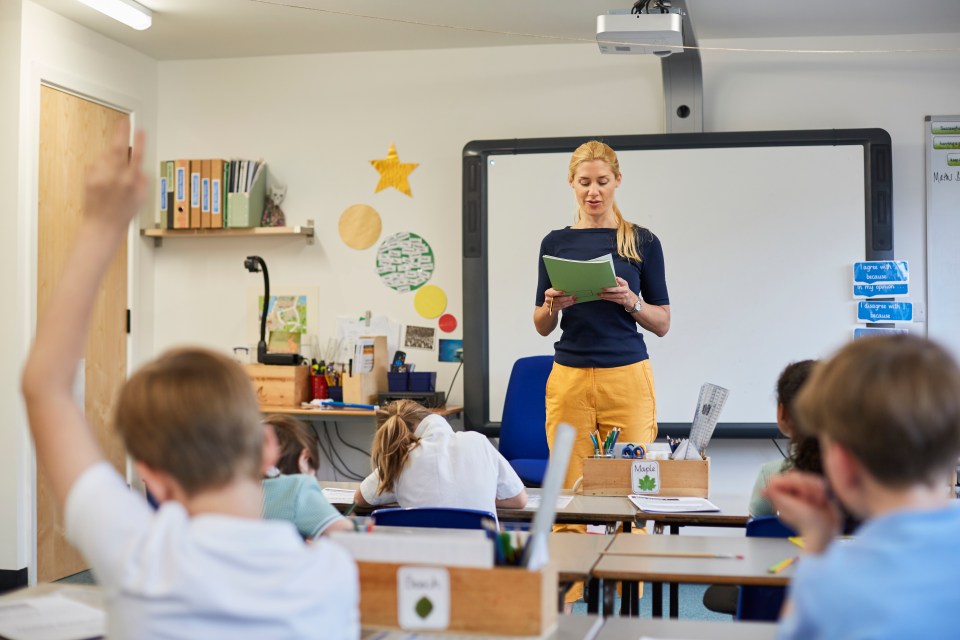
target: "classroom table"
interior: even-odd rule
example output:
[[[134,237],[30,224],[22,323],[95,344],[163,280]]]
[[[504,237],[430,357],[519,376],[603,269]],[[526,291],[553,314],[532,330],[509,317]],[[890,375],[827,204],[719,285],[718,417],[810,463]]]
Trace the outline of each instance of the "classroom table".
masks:
[[[655,638],[659,640],[728,640],[732,638],[739,640],[772,640],[776,637],[777,625],[773,623],[761,622],[732,622],[664,619],[606,618],[595,640],[635,640],[642,637]]]
[[[573,493],[573,498],[567,506],[557,510],[555,522],[559,524],[604,524],[610,526],[620,524],[628,533],[636,520],[637,508],[624,496],[587,496]],[[525,508],[523,509],[497,509],[497,517],[502,522],[531,522],[537,511]],[[527,488],[528,495],[540,495],[542,490],[535,488]],[[570,495],[570,491],[564,491],[562,495]]]
[[[597,615],[581,615],[561,614],[558,618],[556,627],[550,632],[535,640],[594,640],[605,621]],[[451,635],[442,633],[416,632],[400,631],[386,631],[362,630],[361,640],[409,640],[413,638],[435,638],[439,640],[446,638],[456,638],[460,640],[467,637],[471,640],[518,640],[515,636],[508,637],[496,636],[455,634]]]
[[[750,517],[748,510],[747,497],[743,495],[725,494],[710,495],[707,499],[720,509],[716,512],[652,513],[637,510],[636,519],[638,526],[643,526],[643,520],[654,522],[654,533],[662,533],[665,526],[669,526],[670,534],[677,535],[682,526],[694,526],[732,528],[744,528]]]
[[[800,550],[786,538],[686,536],[645,536],[617,535],[594,568],[593,576],[604,581],[604,614],[612,613],[615,581],[631,582],[678,583],[723,584],[769,586],[786,586],[793,576],[796,563],[775,574],[768,571],[769,567],[785,559],[797,556]],[[731,557],[683,557],[679,554],[742,555],[742,559]],[[655,598],[652,604],[654,617],[662,617],[662,603]],[[679,616],[671,598],[670,618]],[[631,603],[631,615],[638,613]]]
[[[588,614],[596,614],[599,610],[600,581],[593,576],[593,569],[602,556],[602,552],[607,549],[614,539],[614,535],[586,535],[570,532],[551,533],[548,541],[551,563],[557,568],[559,581],[561,585],[559,607],[562,613],[564,606],[563,594],[568,590],[571,583],[581,580],[588,582]]]

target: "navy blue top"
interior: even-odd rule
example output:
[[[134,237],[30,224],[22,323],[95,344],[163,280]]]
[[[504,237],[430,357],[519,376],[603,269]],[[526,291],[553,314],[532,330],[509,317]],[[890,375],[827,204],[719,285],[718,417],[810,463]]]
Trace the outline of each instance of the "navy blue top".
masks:
[[[561,365],[580,368],[605,368],[629,365],[648,359],[646,346],[635,319],[619,304],[604,299],[576,304],[561,311],[560,326],[562,333],[559,341],[555,343],[555,361]],[[616,275],[626,281],[632,291],[638,292],[645,303],[661,306],[669,304],[665,275],[663,252],[659,239],[648,230],[635,226],[638,250],[643,259],[640,263],[625,259],[617,253],[616,229],[597,228],[581,229],[566,228],[550,232],[541,242],[536,306],[542,306],[545,298],[544,291],[550,287],[550,281],[542,259],[543,255],[576,260],[588,260],[612,253]]]

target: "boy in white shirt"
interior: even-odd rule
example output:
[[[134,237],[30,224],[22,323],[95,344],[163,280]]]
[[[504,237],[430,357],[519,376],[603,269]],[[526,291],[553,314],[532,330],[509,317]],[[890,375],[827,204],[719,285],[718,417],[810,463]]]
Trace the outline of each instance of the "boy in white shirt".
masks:
[[[527,496],[522,480],[483,434],[475,432],[454,432],[446,420],[413,401],[401,400],[390,404],[379,416],[380,425],[374,437],[372,456],[373,472],[362,482],[354,498],[359,506],[375,506],[396,502],[402,507],[443,507],[473,509],[496,513],[497,508],[524,508]]]
[[[89,562],[104,595],[110,638],[355,638],[359,637],[357,571],[346,552],[323,540],[307,547],[290,523],[261,521],[260,473],[263,437],[257,400],[245,372],[229,358],[206,350],[182,349],[169,352],[140,368],[121,389],[114,421],[140,474],[162,506],[155,513],[104,458],[73,394],[75,375],[83,350],[99,285],[134,216],[144,202],[148,184],[140,166],[144,145],[143,133],[138,133],[131,154],[129,123],[123,123],[103,159],[92,166],[87,178],[84,219],[61,279],[50,300],[22,375],[22,388],[38,459],[58,503],[64,507],[67,535]]]

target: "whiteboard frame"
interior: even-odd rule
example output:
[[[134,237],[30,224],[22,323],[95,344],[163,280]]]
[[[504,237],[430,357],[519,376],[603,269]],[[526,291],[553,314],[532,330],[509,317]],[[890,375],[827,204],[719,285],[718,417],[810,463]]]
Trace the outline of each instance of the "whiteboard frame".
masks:
[[[464,367],[464,427],[495,437],[499,435],[500,423],[489,421],[489,336],[487,322],[489,312],[487,251],[488,163],[490,156],[570,152],[586,141],[600,138],[618,151],[678,149],[857,145],[863,148],[865,259],[870,260],[894,259],[891,138],[883,128],[854,129],[739,132],[569,137],[470,141],[463,149],[462,172],[463,339],[465,356]],[[731,423],[719,422],[714,437],[739,438],[770,438],[779,434],[774,423]],[[687,435],[690,422],[666,422],[658,424],[661,435]]]

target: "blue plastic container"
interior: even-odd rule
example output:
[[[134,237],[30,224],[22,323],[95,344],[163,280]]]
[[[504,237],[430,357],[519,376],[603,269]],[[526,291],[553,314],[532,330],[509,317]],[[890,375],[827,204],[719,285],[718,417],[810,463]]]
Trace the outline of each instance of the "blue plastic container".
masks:
[[[409,373],[409,380],[408,387],[410,392],[434,392],[436,389],[436,372],[420,372],[414,371]]]
[[[391,392],[404,392],[408,391],[409,384],[410,372],[405,371],[403,372],[388,372],[388,390]]]
[[[342,386],[329,386],[327,390],[328,398],[333,401],[342,402],[343,400],[343,393]]]

